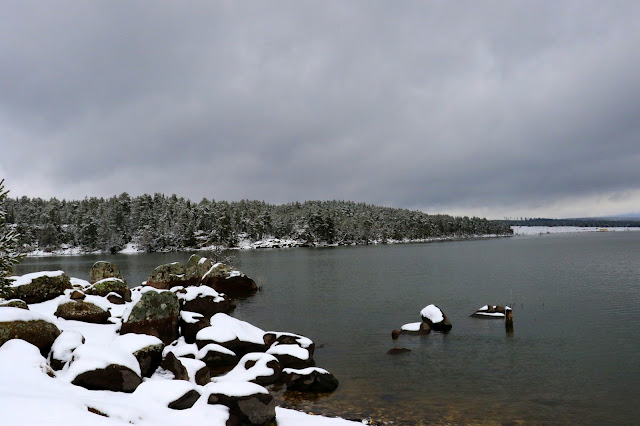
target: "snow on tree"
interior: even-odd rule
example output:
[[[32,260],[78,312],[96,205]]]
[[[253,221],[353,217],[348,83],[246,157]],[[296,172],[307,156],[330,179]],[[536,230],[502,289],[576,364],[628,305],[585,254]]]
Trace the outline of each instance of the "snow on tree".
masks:
[[[9,281],[6,277],[12,272],[12,266],[20,261],[23,256],[17,252],[18,239],[18,235],[13,226],[11,228],[6,221],[6,213],[3,205],[9,191],[4,189],[4,178],[0,182],[0,291],[7,285]]]

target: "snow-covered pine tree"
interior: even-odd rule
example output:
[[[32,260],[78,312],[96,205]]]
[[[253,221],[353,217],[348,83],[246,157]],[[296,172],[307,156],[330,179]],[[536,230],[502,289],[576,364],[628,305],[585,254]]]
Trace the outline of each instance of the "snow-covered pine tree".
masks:
[[[6,224],[6,213],[3,208],[3,205],[9,191],[4,189],[4,178],[0,182],[0,294],[2,291],[9,282],[10,281],[6,278],[12,271],[13,265],[18,263],[22,258],[24,256],[17,252],[18,237],[18,233]]]

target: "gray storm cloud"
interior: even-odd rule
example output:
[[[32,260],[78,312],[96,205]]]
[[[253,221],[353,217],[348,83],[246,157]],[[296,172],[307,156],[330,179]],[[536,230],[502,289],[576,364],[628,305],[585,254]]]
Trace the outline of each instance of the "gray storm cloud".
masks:
[[[257,2],[32,2],[8,1],[0,17],[0,135],[3,149],[0,170],[12,195],[70,198],[163,192],[192,198],[258,199],[276,203],[312,199],[344,199],[437,212],[491,216],[580,216],[637,212],[640,199],[640,58],[636,53],[640,45],[640,4],[633,2],[566,1],[562,2]]]

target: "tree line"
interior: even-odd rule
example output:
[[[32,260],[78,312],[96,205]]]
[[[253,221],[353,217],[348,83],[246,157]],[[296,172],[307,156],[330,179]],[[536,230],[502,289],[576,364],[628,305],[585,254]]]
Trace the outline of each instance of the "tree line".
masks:
[[[515,220],[508,219],[503,221],[506,224],[510,226],[546,226],[550,227],[561,226],[586,227],[636,227],[640,226],[640,218],[622,218],[586,218],[564,219],[534,218]]]
[[[213,246],[235,247],[242,241],[256,241],[268,238],[292,239],[311,246],[383,243],[390,241],[414,241],[435,238],[465,238],[490,234],[505,235],[513,234],[508,224],[475,217],[455,217],[447,215],[431,215],[418,211],[385,207],[347,201],[309,201],[276,205],[258,201],[245,200],[232,202],[203,199],[197,203],[176,195],[148,194],[133,197],[126,193],[108,198],[87,197],[82,200],[65,200],[22,197],[5,199],[4,206],[7,222],[18,235],[19,250],[25,252],[36,250],[52,251],[60,248],[77,247],[84,251],[119,252],[129,243],[146,252],[187,250]]]

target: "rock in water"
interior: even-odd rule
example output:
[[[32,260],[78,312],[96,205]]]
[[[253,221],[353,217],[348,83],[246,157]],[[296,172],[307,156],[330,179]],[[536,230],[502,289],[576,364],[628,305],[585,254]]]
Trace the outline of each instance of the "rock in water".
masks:
[[[140,300],[136,303],[127,317],[124,321],[120,330],[120,334],[134,333],[139,334],[146,334],[160,338],[164,344],[168,344],[179,337],[178,329],[179,302],[176,295],[169,291],[157,291],[150,289],[143,294]]]
[[[452,326],[446,316],[438,306],[430,304],[423,309],[420,313],[423,321],[429,325],[430,329],[435,331],[446,332],[451,330]]]
[[[91,269],[90,274],[90,282],[95,283],[104,279],[109,278],[116,278],[126,283],[123,277],[118,268],[115,264],[109,262],[103,261],[95,262]]]

